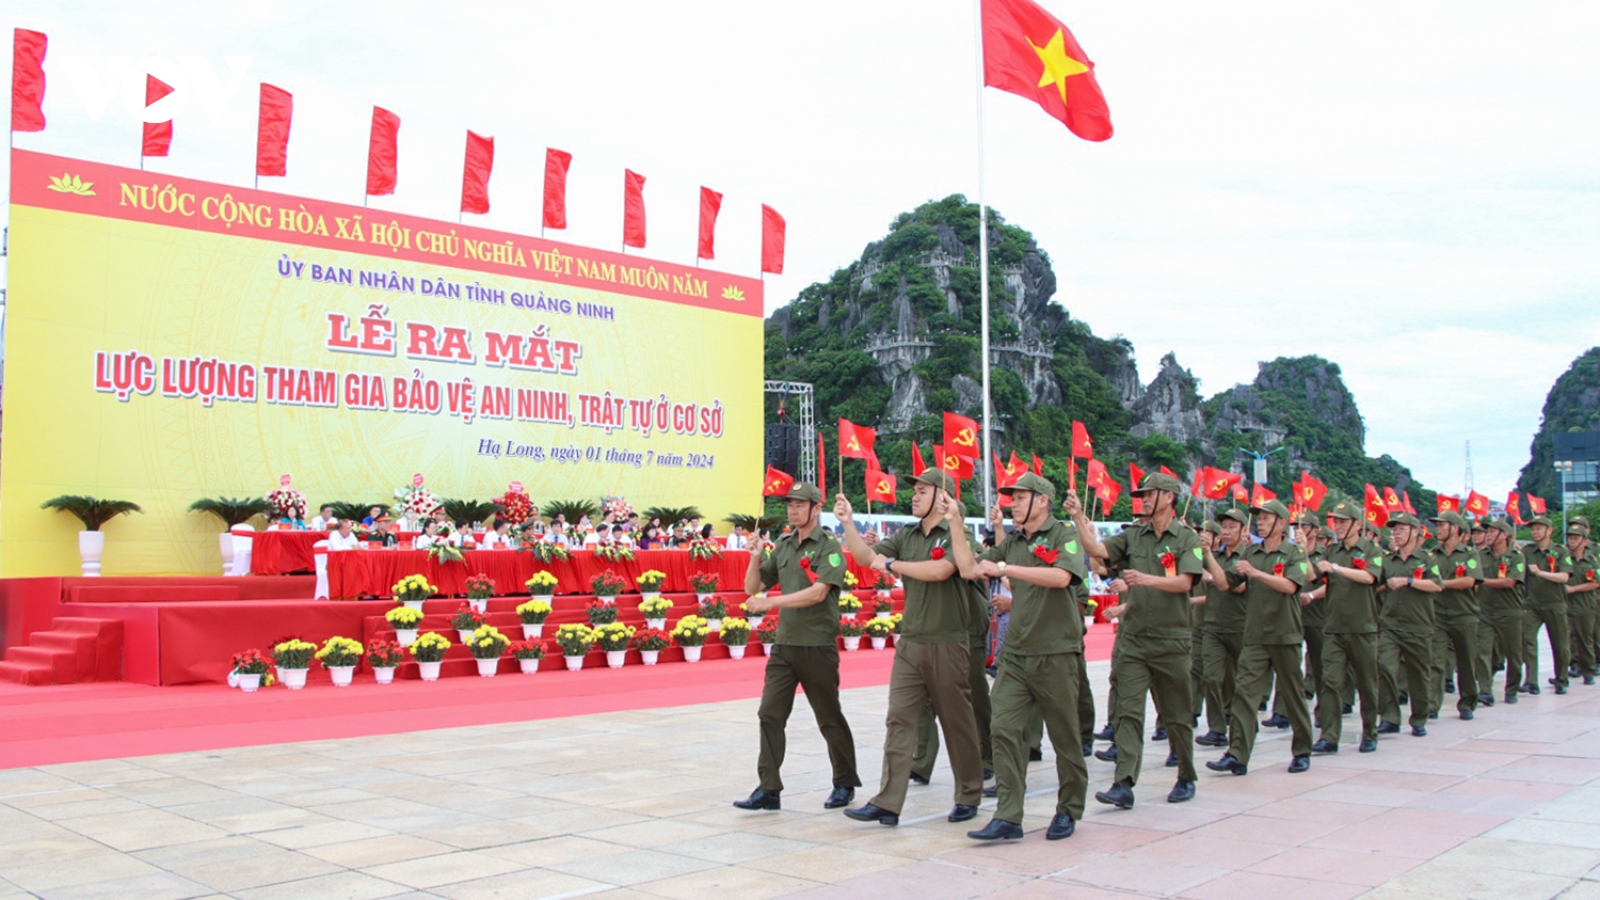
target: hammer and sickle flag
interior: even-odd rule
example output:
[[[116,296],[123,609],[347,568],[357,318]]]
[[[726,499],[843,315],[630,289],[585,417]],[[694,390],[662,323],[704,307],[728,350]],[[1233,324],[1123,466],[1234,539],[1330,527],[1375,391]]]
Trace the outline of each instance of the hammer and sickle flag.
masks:
[[[848,420],[842,418],[838,419],[839,456],[873,461],[871,468],[876,468],[875,439],[877,434],[874,429],[852,423]]]
[[[865,484],[865,492],[868,500],[889,503],[894,503],[896,499],[896,479],[894,475],[869,468],[866,473]]]
[[[984,84],[1037,102],[1046,113],[1062,122],[1079,138],[1098,142],[1110,138],[1113,132],[1106,101],[1095,78],[1094,65],[1066,26],[1031,0],[981,0]]]
[[[794,483],[794,477],[769,465],[764,478],[763,497],[782,497],[788,494]]]
[[[969,459],[977,459],[980,454],[978,437],[979,431],[978,425],[973,419],[948,412],[943,413],[943,446],[947,452]]]
[[[1437,511],[1441,514],[1448,512],[1454,512],[1459,513],[1461,508],[1461,500],[1460,496],[1445,495],[1441,493],[1436,496],[1437,502]]]
[[[1295,494],[1298,502],[1302,505],[1312,510],[1320,511],[1320,506],[1328,491],[1327,486],[1318,479],[1303,470],[1301,479],[1296,488]]]
[[[1465,507],[1468,512],[1475,516],[1485,516],[1489,514],[1490,504],[1488,497],[1475,491],[1470,491],[1466,502]]]

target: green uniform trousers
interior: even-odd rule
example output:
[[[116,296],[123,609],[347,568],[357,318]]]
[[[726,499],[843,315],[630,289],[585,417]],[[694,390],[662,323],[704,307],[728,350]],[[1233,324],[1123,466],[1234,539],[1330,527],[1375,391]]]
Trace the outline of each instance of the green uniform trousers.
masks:
[[[1221,734],[1227,734],[1227,717],[1235,690],[1236,666],[1242,646],[1242,632],[1217,632],[1208,630],[1203,633],[1202,659],[1203,663],[1203,679],[1208,715],[1209,730]]]
[[[1431,672],[1432,633],[1418,633],[1383,630],[1379,634],[1380,706],[1380,717],[1383,721],[1398,725],[1401,719],[1399,700],[1400,684],[1403,668],[1406,690],[1412,710],[1408,722],[1413,726],[1425,726],[1428,716],[1428,685]]]
[[[1025,656],[1003,651],[998,662],[999,675],[994,685],[992,733],[998,804],[995,817],[1016,824],[1022,823],[1029,748],[1025,737],[1030,720],[1036,713],[1041,714],[1055,753],[1059,787],[1055,813],[1082,820],[1088,784],[1087,771],[1081,752],[1077,714],[1078,665],[1082,653],[1065,653]]]
[[[1342,705],[1351,681],[1359,698],[1362,723],[1361,739],[1376,740],[1379,715],[1378,634],[1374,633],[1325,633],[1322,654],[1323,690],[1318,693],[1317,708],[1322,738],[1338,745],[1342,732]]]
[[[1240,653],[1236,675],[1236,684],[1231,713],[1229,753],[1241,763],[1249,764],[1259,726],[1257,712],[1259,705],[1266,700],[1275,676],[1279,685],[1291,688],[1285,693],[1283,714],[1290,720],[1292,731],[1292,756],[1309,756],[1313,742],[1311,716],[1302,694],[1293,689],[1302,683],[1301,644],[1246,644]]]
[[[1571,635],[1572,665],[1576,666],[1581,676],[1592,677],[1596,676],[1596,654],[1595,635],[1597,615],[1593,610],[1574,611],[1569,604],[1569,631]]]
[[[1191,631],[1190,654],[1191,722],[1197,727],[1202,713],[1208,713],[1207,718],[1208,730],[1225,731],[1225,711],[1209,708],[1204,681],[1204,634],[1203,629],[1197,628]],[[1224,723],[1223,727],[1215,727],[1216,723]]]
[[[1430,712],[1442,711],[1444,684],[1454,670],[1457,692],[1457,711],[1470,711],[1476,708],[1478,692],[1476,673],[1478,618],[1474,616],[1438,616],[1432,646],[1432,664],[1430,702]]]
[[[1094,735],[1095,709],[1092,688],[1087,671],[1086,661],[1079,654],[1078,665],[1078,710],[1080,718],[1081,743],[1092,744],[1095,740]],[[1029,722],[1024,736],[1029,750],[1042,750],[1044,731],[1044,719],[1036,710]],[[1110,723],[1112,719],[1109,715],[1106,722]]]
[[[969,645],[969,671],[968,675],[972,709],[976,723],[980,752],[985,768],[992,767],[990,686],[985,669],[986,647]],[[941,745],[939,737],[938,719],[934,705],[930,701],[924,707],[919,725],[916,751],[912,761],[912,772],[925,778],[929,778],[936,763]]]
[[[1142,761],[1147,693],[1153,697],[1160,727],[1166,729],[1169,746],[1178,759],[1178,779],[1196,781],[1193,757],[1193,734],[1189,672],[1191,659],[1189,639],[1120,635],[1117,641],[1119,653],[1118,708],[1112,720],[1117,757],[1115,779],[1131,787],[1137,783]]]
[[[970,687],[970,651],[965,642],[926,643],[902,640],[896,647],[889,689],[881,787],[871,804],[897,814],[903,809],[923,709],[931,703],[943,729],[956,784],[954,803],[975,806],[981,801],[983,767]]]
[[[1493,693],[1493,676],[1496,659],[1504,659],[1506,674],[1505,692],[1510,693],[1518,692],[1521,682],[1517,679],[1521,669],[1522,635],[1522,613],[1518,611],[1508,614],[1502,613],[1480,618],[1478,624],[1477,645],[1478,656],[1475,674],[1480,692]]]
[[[1306,660],[1305,676],[1303,682],[1305,691],[1311,696],[1314,708],[1321,714],[1322,698],[1325,691],[1325,679],[1323,671],[1323,663],[1326,639],[1322,625],[1303,626],[1303,635]]]
[[[760,748],[758,767],[761,788],[774,793],[784,790],[779,772],[786,752],[786,725],[792,711],[796,688],[803,687],[830,756],[833,786],[856,787],[862,785],[857,773],[853,736],[839,704],[839,652],[836,646],[801,646],[776,644],[767,662],[762,696],[758,712],[760,731]]]
[[[1538,649],[1538,632],[1541,625],[1545,628],[1554,662],[1554,677],[1557,685],[1566,686],[1569,682],[1569,669],[1571,660],[1569,623],[1565,606],[1526,607],[1524,611],[1523,628],[1523,671],[1520,683],[1538,685],[1539,654]]]

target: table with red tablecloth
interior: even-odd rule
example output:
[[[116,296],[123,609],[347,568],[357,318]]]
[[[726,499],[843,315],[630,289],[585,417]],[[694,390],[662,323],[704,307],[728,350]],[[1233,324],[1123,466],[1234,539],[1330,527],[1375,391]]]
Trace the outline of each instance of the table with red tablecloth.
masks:
[[[251,575],[275,575],[312,572],[314,568],[313,546],[316,542],[327,539],[328,531],[268,530],[249,533],[253,542],[251,562]]]

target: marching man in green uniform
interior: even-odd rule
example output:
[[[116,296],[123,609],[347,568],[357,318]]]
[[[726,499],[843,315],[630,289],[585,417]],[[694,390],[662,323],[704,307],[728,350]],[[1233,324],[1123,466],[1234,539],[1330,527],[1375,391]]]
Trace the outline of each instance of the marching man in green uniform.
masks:
[[[1504,701],[1508,704],[1517,704],[1522,667],[1522,624],[1524,615],[1522,589],[1526,577],[1524,555],[1512,544],[1513,526],[1503,519],[1489,522],[1489,542],[1480,555],[1484,569],[1484,581],[1479,591],[1480,621],[1477,642],[1478,655],[1476,677],[1482,702],[1484,692],[1493,697],[1493,662],[1497,655],[1505,660],[1505,682]]]
[[[904,579],[905,609],[890,680],[882,781],[879,793],[863,807],[844,810],[849,818],[896,826],[905,801],[923,708],[931,702],[944,733],[956,782],[954,807],[948,820],[955,823],[975,818],[983,786],[983,767],[970,687],[969,619],[972,615],[966,584],[958,576],[951,545],[968,539],[953,502],[954,480],[945,470],[928,469],[916,478],[911,511],[922,521],[902,528],[869,548],[857,528],[850,502],[841,492],[833,512],[844,526],[846,542],[857,563]]]
[[[1097,801],[1126,810],[1134,804],[1133,789],[1141,769],[1147,692],[1153,696],[1160,725],[1165,730],[1171,751],[1177,758],[1178,778],[1167,802],[1183,802],[1194,798],[1195,780],[1190,672],[1191,660],[1190,594],[1203,569],[1203,551],[1195,531],[1176,519],[1175,499],[1184,489],[1172,475],[1152,473],[1135,490],[1150,518],[1146,523],[1133,526],[1101,543],[1095,536],[1082,536],[1089,555],[1103,560],[1112,575],[1111,590],[1121,596],[1118,607],[1118,707],[1114,712],[1116,759],[1115,781],[1109,789],[1095,794]]]
[[[768,555],[752,551],[746,575],[747,608],[752,612],[779,611],[778,635],[767,663],[758,717],[760,725],[759,786],[747,799],[733,803],[737,808],[753,810],[779,810],[783,784],[779,772],[786,752],[786,725],[793,707],[796,688],[802,686],[828,750],[832,768],[832,790],[823,807],[831,809],[847,806],[861,782],[857,774],[853,736],[839,704],[838,598],[847,573],[841,545],[819,523],[823,495],[815,485],[795,483],[784,498],[790,533],[778,541]],[[775,585],[782,587],[781,595],[754,596]]]
[[[1434,607],[1436,628],[1432,646],[1433,667],[1430,686],[1430,712],[1437,713],[1442,707],[1444,685],[1451,669],[1449,650],[1453,647],[1459,717],[1465,720],[1472,719],[1479,694],[1475,679],[1476,644],[1479,616],[1479,604],[1475,589],[1484,576],[1477,552],[1466,545],[1471,526],[1458,512],[1442,512],[1433,519],[1438,545],[1432,556],[1432,565],[1437,568],[1443,589],[1435,599]]]
[[[1304,682],[1301,670],[1301,588],[1311,576],[1303,551],[1284,539],[1290,516],[1282,501],[1270,500],[1251,507],[1263,542],[1245,547],[1226,578],[1232,586],[1244,585],[1247,614],[1243,647],[1238,664],[1228,754],[1206,766],[1214,771],[1246,775],[1259,726],[1256,716],[1257,707],[1267,698],[1273,676],[1288,689],[1285,693],[1285,710],[1293,730],[1289,773],[1308,771],[1313,740],[1311,716],[1299,687]]]
[[[1584,685],[1594,685],[1596,672],[1596,598],[1593,592],[1600,586],[1595,577],[1596,564],[1588,546],[1589,526],[1575,518],[1568,525],[1567,544],[1573,567],[1571,580],[1566,586],[1573,657],[1569,672],[1572,677],[1582,676]]]
[[[1213,520],[1206,520],[1198,533],[1202,549],[1202,579],[1198,580],[1191,591],[1191,659],[1190,678],[1192,698],[1192,722],[1197,730],[1203,713],[1206,719],[1207,729],[1195,742],[1204,745],[1208,736],[1215,734],[1226,735],[1226,711],[1219,698],[1215,699],[1208,693],[1204,669],[1204,648],[1207,610],[1204,579],[1210,576],[1204,566],[1204,553],[1212,549],[1221,532],[1220,526]]]
[[[1201,746],[1226,747],[1229,743],[1226,724],[1219,728],[1216,720],[1225,722],[1235,694],[1237,662],[1242,651],[1246,616],[1244,584],[1231,585],[1225,573],[1239,558],[1243,548],[1249,546],[1249,515],[1245,510],[1229,509],[1218,513],[1219,535],[1212,546],[1201,544],[1205,559],[1206,617],[1203,635],[1203,679],[1206,686],[1207,704],[1221,711],[1212,721],[1209,731],[1195,740]]]
[[[1571,580],[1572,560],[1566,548],[1552,541],[1552,523],[1546,516],[1535,516],[1530,527],[1533,542],[1523,547],[1523,552],[1527,579],[1523,639],[1523,653],[1526,671],[1523,691],[1532,694],[1541,693],[1537,681],[1537,639],[1540,626],[1545,627],[1554,662],[1554,675],[1550,680],[1557,694],[1565,694],[1569,683],[1570,639],[1565,586]]]
[[[1034,711],[1041,713],[1055,754],[1059,785],[1055,814],[1045,834],[1048,840],[1070,837],[1083,813],[1088,776],[1081,751],[1077,703],[1079,658],[1083,652],[1082,617],[1068,588],[1086,576],[1082,552],[1071,529],[1050,514],[1056,488],[1041,476],[1029,472],[999,492],[1011,495],[1013,530],[977,561],[965,541],[953,544],[961,577],[1008,578],[1014,596],[1008,632],[997,666],[999,672],[991,698],[993,713],[992,729],[998,802],[994,819],[982,829],[967,834],[976,840],[1021,839],[1028,750],[1025,734]],[[989,513],[997,538],[1002,532],[1001,509],[997,505]]]
[[[1296,542],[1306,555],[1311,574],[1306,581],[1299,597],[1302,604],[1301,616],[1305,648],[1305,690],[1313,699],[1313,708],[1317,716],[1321,716],[1325,686],[1322,668],[1325,638],[1324,628],[1327,609],[1325,579],[1318,565],[1324,555],[1321,537],[1322,525],[1315,514],[1308,511],[1302,514],[1296,524]],[[1339,709],[1336,703],[1333,708],[1336,715]],[[1284,689],[1280,686],[1278,694],[1283,695]]]
[[[1389,517],[1391,552],[1384,556],[1379,575],[1383,609],[1379,642],[1379,664],[1382,681],[1380,699],[1383,720],[1378,730],[1380,734],[1400,732],[1399,677],[1403,666],[1411,709],[1409,720],[1414,736],[1425,737],[1428,714],[1428,696],[1433,634],[1435,629],[1434,596],[1442,590],[1432,558],[1420,550],[1423,526],[1415,517],[1405,513],[1397,513]]]
[[[1362,510],[1348,502],[1339,502],[1327,515],[1334,525],[1335,540],[1323,548],[1315,567],[1326,580],[1323,590],[1326,609],[1322,658],[1322,690],[1317,697],[1321,736],[1311,749],[1318,754],[1338,753],[1342,729],[1342,701],[1347,674],[1352,675],[1363,721],[1359,749],[1363,753],[1376,751],[1379,714],[1378,677],[1378,633],[1377,574],[1383,563],[1381,552],[1362,536]]]

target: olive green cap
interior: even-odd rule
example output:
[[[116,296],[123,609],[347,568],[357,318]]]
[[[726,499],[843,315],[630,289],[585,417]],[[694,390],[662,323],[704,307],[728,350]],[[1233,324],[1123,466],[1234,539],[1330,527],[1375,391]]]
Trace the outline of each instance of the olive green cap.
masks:
[[[1297,526],[1320,528],[1322,527],[1322,523],[1314,513],[1308,511],[1302,513],[1296,522]]]
[[[1219,523],[1214,520],[1207,520],[1201,525],[1201,530],[1211,533],[1215,535],[1220,535],[1221,531],[1221,527]]]
[[[1485,519],[1475,521],[1472,527],[1472,531],[1489,530],[1492,526],[1491,520],[1485,518]]]
[[[1451,511],[1447,511],[1439,513],[1432,517],[1432,521],[1437,522],[1444,522],[1461,529],[1470,529],[1471,526],[1467,519],[1459,513]]]
[[[1286,520],[1290,519],[1288,510],[1284,503],[1276,499],[1264,501],[1258,504],[1253,504],[1251,508],[1253,512],[1264,512],[1271,513],[1282,519]]]
[[[1488,527],[1508,535],[1514,535],[1515,529],[1511,522],[1505,519],[1494,519],[1487,522]]]
[[[1042,476],[1029,472],[1024,474],[1014,483],[1008,486],[999,488],[998,492],[1009,496],[1016,490],[1030,491],[1053,499],[1055,495],[1055,489],[1052,483]]]
[[[1406,525],[1416,528],[1422,528],[1422,522],[1409,513],[1399,512],[1390,515],[1388,518],[1388,526],[1392,528],[1397,525]]]
[[[1591,528],[1589,520],[1584,516],[1574,516],[1569,519],[1569,524],[1577,524],[1583,526],[1586,530]]]
[[[823,503],[823,497],[819,488],[811,484],[799,482],[795,482],[783,499],[788,500],[802,500],[817,503]]]
[[[1218,519],[1231,519],[1247,527],[1249,526],[1250,520],[1250,516],[1247,510],[1240,508],[1231,508],[1218,513]]]
[[[1334,506],[1328,515],[1331,518],[1350,520],[1360,520],[1364,518],[1363,510],[1348,502],[1342,501]]]
[[[1319,533],[1319,537],[1323,540],[1332,541],[1337,539],[1337,535],[1331,528],[1323,527]]]
[[[1588,537],[1590,533],[1589,527],[1585,524],[1569,520],[1566,535],[1572,535],[1576,534],[1584,537]]]
[[[1549,517],[1544,515],[1540,515],[1533,517],[1529,524],[1532,525],[1542,525],[1548,527],[1553,527]]]
[[[1159,472],[1146,474],[1135,492],[1140,493],[1151,491],[1165,491],[1177,494],[1184,493],[1184,487],[1175,477]]]
[[[940,469],[926,468],[923,473],[914,479],[915,483],[929,484],[937,489],[941,489],[953,496],[957,490],[954,477],[948,472]]]

